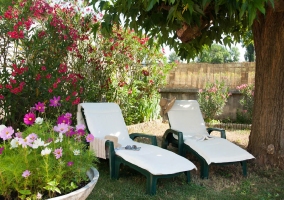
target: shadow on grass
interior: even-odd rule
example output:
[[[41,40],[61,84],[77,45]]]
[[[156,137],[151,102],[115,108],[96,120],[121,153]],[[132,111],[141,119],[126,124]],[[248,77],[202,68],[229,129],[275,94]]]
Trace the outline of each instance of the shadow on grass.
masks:
[[[187,184],[185,175],[181,175],[175,178],[159,179],[157,185],[157,193],[154,197],[146,194],[146,178],[141,174],[126,166],[122,166],[120,172],[120,178],[117,180],[111,180],[109,176],[109,168],[107,160],[100,160],[98,167],[100,174],[99,180],[93,191],[87,200],[114,199],[114,200],[133,199],[143,199],[168,200],[172,199],[181,200],[195,200],[204,199],[229,200],[262,199],[284,199],[284,179],[283,181],[284,171],[276,169],[260,169],[249,162],[249,173],[248,177],[243,177],[240,165],[218,166],[211,166],[210,171],[210,178],[206,180],[199,179],[199,172],[194,170],[191,173],[191,183]],[[199,167],[197,163],[193,160],[197,167]]]

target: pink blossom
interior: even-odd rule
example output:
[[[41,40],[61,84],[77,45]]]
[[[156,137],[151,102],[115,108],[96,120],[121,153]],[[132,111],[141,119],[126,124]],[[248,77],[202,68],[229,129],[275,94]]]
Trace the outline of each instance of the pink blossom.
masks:
[[[35,109],[40,112],[44,112],[45,110],[45,104],[40,102],[39,101],[36,105],[35,103]]]
[[[56,159],[58,159],[62,157],[62,153],[63,151],[61,146],[59,149],[55,149],[53,153],[55,155]]]
[[[2,154],[5,148],[3,147],[1,147],[0,150],[0,156]]]
[[[33,142],[39,137],[34,133],[32,133],[28,135],[27,138],[29,141]]]
[[[25,139],[21,138],[19,138],[19,144],[22,145],[23,148],[27,148],[25,147],[30,146],[31,147],[32,146],[30,138],[26,137]]]
[[[76,131],[78,131],[80,129],[85,130],[85,128],[86,128],[84,124],[79,124],[77,125],[76,126]]]
[[[11,139],[14,132],[14,129],[10,126],[11,127],[7,127],[3,129],[0,133],[0,138],[3,138],[1,139],[6,140]]]
[[[28,170],[25,170],[22,174],[23,177],[26,178],[30,176],[31,174],[32,173]]]
[[[66,118],[66,115],[63,115],[59,116],[57,120],[57,124],[61,124],[62,123],[66,124],[71,125],[72,121],[70,118]]]
[[[24,123],[27,125],[32,125],[35,121],[36,117],[34,113],[27,113],[24,117]]]
[[[69,125],[64,123],[60,123],[62,124],[58,124],[57,126],[54,126],[54,131],[61,133],[66,133],[68,131]]]
[[[67,166],[72,166],[74,163],[71,161],[70,160],[67,164]]]
[[[92,134],[88,134],[86,138],[87,143],[88,142],[92,142],[94,140],[94,136]]]
[[[53,99],[50,99],[50,106],[56,107],[62,105],[58,102],[60,102],[60,96],[56,97],[54,95]]]

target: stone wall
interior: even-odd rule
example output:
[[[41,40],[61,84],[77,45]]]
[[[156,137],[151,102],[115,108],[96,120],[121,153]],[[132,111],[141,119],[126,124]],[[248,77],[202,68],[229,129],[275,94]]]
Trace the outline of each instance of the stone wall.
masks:
[[[239,102],[242,96],[236,89],[236,87],[242,84],[250,84],[254,83],[255,69],[255,63],[245,62],[243,63],[237,63],[215,64],[200,63],[180,64],[175,68],[171,71],[167,77],[167,83],[165,87],[160,90],[161,97],[170,99],[174,97],[180,100],[197,99],[197,94],[199,89],[204,89],[207,83],[212,83],[216,81],[216,80],[221,81],[223,80],[228,87],[229,87],[232,94],[229,98],[222,115],[217,118],[220,119],[224,119],[229,118],[234,120],[236,116],[237,109],[243,109]]]

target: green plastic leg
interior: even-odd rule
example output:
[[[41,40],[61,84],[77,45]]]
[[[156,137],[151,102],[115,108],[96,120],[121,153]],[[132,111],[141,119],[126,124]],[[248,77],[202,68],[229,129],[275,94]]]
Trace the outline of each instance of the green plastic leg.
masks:
[[[156,193],[157,177],[153,176],[155,175],[149,174],[151,175],[147,176],[147,193],[151,195],[155,195]]]
[[[247,162],[246,161],[242,161],[241,163],[243,172],[243,176],[245,176],[246,178],[247,174]]]
[[[208,179],[209,177],[209,165],[205,162],[200,162],[201,167],[200,178],[204,179]]]
[[[185,173],[187,178],[186,177],[186,181],[188,184],[191,180],[190,171],[186,171]]]
[[[114,179],[119,179],[119,171],[121,162],[120,164],[120,162],[116,162],[115,165],[115,174]]]

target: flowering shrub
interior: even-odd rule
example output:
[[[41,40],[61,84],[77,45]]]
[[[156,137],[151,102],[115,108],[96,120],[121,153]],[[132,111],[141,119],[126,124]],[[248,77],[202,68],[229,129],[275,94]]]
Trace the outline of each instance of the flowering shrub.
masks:
[[[225,86],[224,82],[222,81],[220,82],[216,81],[216,83],[212,83],[206,84],[205,90],[201,89],[200,89],[198,93],[198,101],[200,105],[200,108],[204,116],[203,115],[205,122],[209,122],[214,119],[214,117],[218,116],[218,115],[222,114],[223,110],[228,98],[231,94],[229,92],[229,88]]]
[[[44,199],[68,193],[78,187],[87,180],[86,172],[90,167],[95,166],[96,157],[93,151],[88,150],[87,143],[92,141],[94,138],[91,134],[87,134],[83,125],[72,126],[71,113],[67,113],[60,115],[57,119],[48,119],[44,118],[46,110],[52,107],[47,107],[45,103],[39,102],[25,115],[23,120],[26,128],[23,132],[14,129],[10,126],[7,127],[3,125],[0,126],[0,137],[3,141],[0,145],[0,177],[1,181],[0,194],[5,198],[9,199],[17,197],[21,199]],[[50,106],[54,106],[59,114],[59,100],[55,104],[54,99],[59,99],[58,97],[50,100]],[[55,126],[51,125],[55,122]]]
[[[237,115],[236,120],[240,123],[244,123],[251,124],[252,122],[253,111],[254,97],[254,86],[253,84],[249,85],[245,84],[243,84],[239,86],[238,85],[236,89],[240,91],[240,92],[243,96],[241,100],[240,99],[240,103],[243,107],[243,110],[237,110]]]
[[[171,65],[166,64],[166,59],[161,52],[158,46],[148,47],[148,41],[156,42],[146,37],[140,38],[133,31],[118,29],[108,38],[102,37],[100,33],[100,15],[88,14],[87,10],[80,10],[80,6],[84,6],[82,1],[73,1],[74,5],[67,2],[61,1],[65,5],[56,4],[52,6],[44,0],[22,0],[18,1],[10,1],[11,5],[2,9],[4,14],[0,16],[0,32],[4,42],[0,42],[0,47],[3,51],[0,56],[0,123],[18,127],[24,113],[28,110],[29,106],[35,104],[36,100],[45,103],[53,96],[61,96],[62,110],[75,114],[78,103],[84,101],[98,102],[102,100],[102,96],[106,96],[106,101],[118,102],[122,108],[124,116],[128,123],[134,123],[155,118],[158,106],[150,104],[158,98],[158,89],[163,83]],[[50,118],[55,118],[56,112],[50,110],[45,114]],[[143,70],[144,64],[148,69]]]

